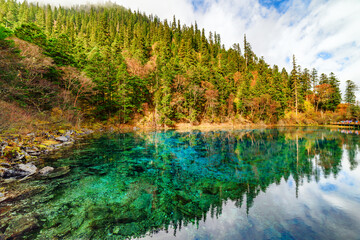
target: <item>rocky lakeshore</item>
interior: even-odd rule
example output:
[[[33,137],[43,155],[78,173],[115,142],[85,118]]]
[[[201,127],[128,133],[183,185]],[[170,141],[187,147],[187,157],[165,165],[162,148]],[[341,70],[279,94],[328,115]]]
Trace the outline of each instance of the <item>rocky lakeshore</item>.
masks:
[[[93,133],[93,130],[83,129],[79,130],[71,130],[41,131],[24,135],[14,134],[1,135],[0,140],[0,239],[23,239],[23,235],[28,232],[38,228],[40,219],[38,214],[29,214],[29,209],[36,208],[36,197],[34,198],[37,194],[48,194],[51,198],[51,193],[58,182],[52,180],[57,179],[68,174],[72,170],[68,166],[55,168],[50,166],[45,166],[41,159],[45,157],[49,154],[69,146],[73,145],[76,140]]]
[[[76,130],[68,130],[46,131],[41,131],[34,133],[29,133],[25,135],[17,134],[8,134],[0,137],[0,159],[13,162],[31,159],[48,152],[54,150],[61,148],[65,145],[69,145],[73,143],[75,139],[94,132],[91,130],[85,129],[80,131]]]
[[[40,131],[36,133],[30,133],[25,135],[15,134],[10,134],[0,137],[0,177],[5,179],[10,178],[20,179],[42,171],[49,171],[49,169],[37,169],[36,165],[41,157],[47,154],[73,144],[75,140],[86,135],[93,133],[93,130],[84,129],[80,130],[68,130],[46,131]]]

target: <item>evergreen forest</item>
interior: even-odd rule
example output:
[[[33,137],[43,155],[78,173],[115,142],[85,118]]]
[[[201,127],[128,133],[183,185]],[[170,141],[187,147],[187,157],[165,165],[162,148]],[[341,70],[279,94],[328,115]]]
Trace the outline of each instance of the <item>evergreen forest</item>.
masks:
[[[180,19],[163,20],[155,16],[132,10],[111,3],[68,7],[44,5],[12,0],[0,0],[0,108],[9,110],[9,103],[24,109],[31,109],[35,112],[43,113],[50,112],[52,116],[67,114],[69,121],[78,121],[83,118],[92,121],[108,121],[116,123],[132,123],[137,122],[158,126],[173,126],[179,123],[199,124],[203,122],[214,123],[234,122],[323,124],[331,121],[357,117],[354,92],[357,88],[352,81],[348,81],[345,96],[345,104],[341,104],[342,98],[339,86],[340,82],[335,73],[320,73],[314,68],[303,68],[297,64],[296,56],[292,58],[293,66],[291,72],[276,65],[271,66],[253,52],[252,46],[245,36],[228,49],[223,45],[219,34],[199,28],[196,22],[189,26],[182,24]]]

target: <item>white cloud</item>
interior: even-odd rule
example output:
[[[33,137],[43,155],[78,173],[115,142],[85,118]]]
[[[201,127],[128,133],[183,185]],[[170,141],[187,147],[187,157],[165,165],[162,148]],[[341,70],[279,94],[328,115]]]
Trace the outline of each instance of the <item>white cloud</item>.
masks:
[[[270,65],[276,64],[280,67],[285,67],[290,71],[292,62],[286,63],[287,58],[295,54],[299,64],[304,68],[317,68],[320,73],[327,73],[334,72],[341,81],[341,87],[344,91],[346,79],[354,80],[360,87],[360,75],[358,71],[360,64],[360,10],[360,0],[354,0],[303,0],[289,0],[287,11],[281,14],[274,8],[269,9],[261,5],[255,0],[211,0],[195,1],[201,4],[196,12],[192,4],[192,0],[114,0],[119,4],[129,8],[158,16],[162,19],[172,20],[173,15],[183,23],[188,25],[197,21],[199,28],[204,28],[208,31],[220,33],[222,42],[228,47],[237,42],[242,43],[245,32],[257,56],[263,56]],[[77,0],[73,1],[67,0],[43,0],[43,2],[55,4],[73,4],[98,3],[98,0]],[[318,57],[319,52],[329,53],[332,57],[325,60]]]

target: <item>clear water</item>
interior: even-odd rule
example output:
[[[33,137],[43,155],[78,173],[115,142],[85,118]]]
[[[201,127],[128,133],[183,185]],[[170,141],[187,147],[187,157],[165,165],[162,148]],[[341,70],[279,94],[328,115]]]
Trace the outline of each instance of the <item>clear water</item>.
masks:
[[[60,158],[49,158],[45,164],[57,167],[69,166],[71,170],[66,176],[50,179],[41,179],[24,182],[24,186],[42,188],[29,197],[12,203],[17,215],[32,216],[37,220],[37,227],[24,232],[22,237],[32,239],[126,239],[130,238],[159,239],[360,239],[360,200],[359,137],[354,131],[347,134],[341,131],[317,128],[302,129],[286,128],[280,129],[201,132],[197,131],[189,132],[168,131],[164,132],[109,134],[82,141]],[[11,215],[13,210],[8,210],[4,216]]]

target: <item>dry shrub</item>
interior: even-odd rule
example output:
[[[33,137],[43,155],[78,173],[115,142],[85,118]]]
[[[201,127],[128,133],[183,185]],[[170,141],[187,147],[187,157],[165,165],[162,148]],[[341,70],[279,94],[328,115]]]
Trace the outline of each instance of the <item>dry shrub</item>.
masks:
[[[324,112],[321,111],[317,112],[313,111],[313,112],[309,111],[304,113],[300,112],[296,115],[295,111],[290,111],[285,114],[285,115],[282,123],[291,124],[296,124],[317,125],[322,125],[329,124],[332,122],[340,120],[342,117],[341,113],[328,111]]]
[[[3,69],[4,71],[4,72],[0,72],[0,77],[3,73],[5,74],[5,71],[9,71],[9,69],[12,69],[14,65],[14,61],[18,59],[14,59],[14,54],[12,50],[13,49],[1,49],[0,47],[0,69]]]
[[[253,78],[250,85],[252,86],[252,87],[256,85],[258,77],[258,72],[257,71],[254,71],[250,73],[253,75]]]
[[[235,96],[231,93],[228,98],[227,101],[227,113],[230,117],[231,116],[234,114],[234,102]]]
[[[251,121],[245,118],[241,115],[240,114],[236,114],[233,118],[232,120],[234,124],[239,124],[244,125],[253,123]]]
[[[16,105],[15,103],[10,103],[0,100],[0,132],[10,128],[21,127],[27,128],[31,128],[31,124],[33,120],[34,115]]]
[[[142,65],[140,61],[132,58],[125,58],[129,74],[138,76],[142,78],[146,77],[150,72],[149,68],[146,68],[148,67]]]
[[[241,72],[235,72],[233,78],[234,78],[234,82],[237,86],[238,83],[242,83],[244,82],[244,78]]]
[[[64,99],[65,103],[71,104],[74,108],[75,107],[77,106],[78,100],[80,97],[88,97],[92,92],[94,85],[91,79],[87,77],[85,73],[81,72],[77,69],[73,67],[69,66],[65,66],[58,68],[63,72],[62,76],[62,80],[64,85],[65,90],[62,92],[62,96]]]
[[[71,109],[67,110],[61,110],[60,108],[56,107],[51,110],[51,116],[49,120],[53,123],[68,124],[72,124],[70,125],[79,127],[82,121],[83,117],[82,113],[79,111]]]
[[[145,68],[148,72],[149,73],[152,71],[154,71],[156,67],[156,64],[157,56],[152,56],[149,60],[145,65],[144,68],[145,66]]]
[[[21,61],[21,63],[25,65],[27,69],[32,70],[46,69],[51,66],[54,66],[53,61],[50,57],[45,56],[42,52],[43,52],[43,49],[35,45],[20,39],[16,38],[10,38],[15,42],[15,46],[21,50],[21,51],[20,55],[24,57]]]
[[[295,111],[288,111],[290,112],[286,112],[284,117],[283,120],[286,124],[303,124],[306,117],[304,113],[298,112],[297,115]]]

